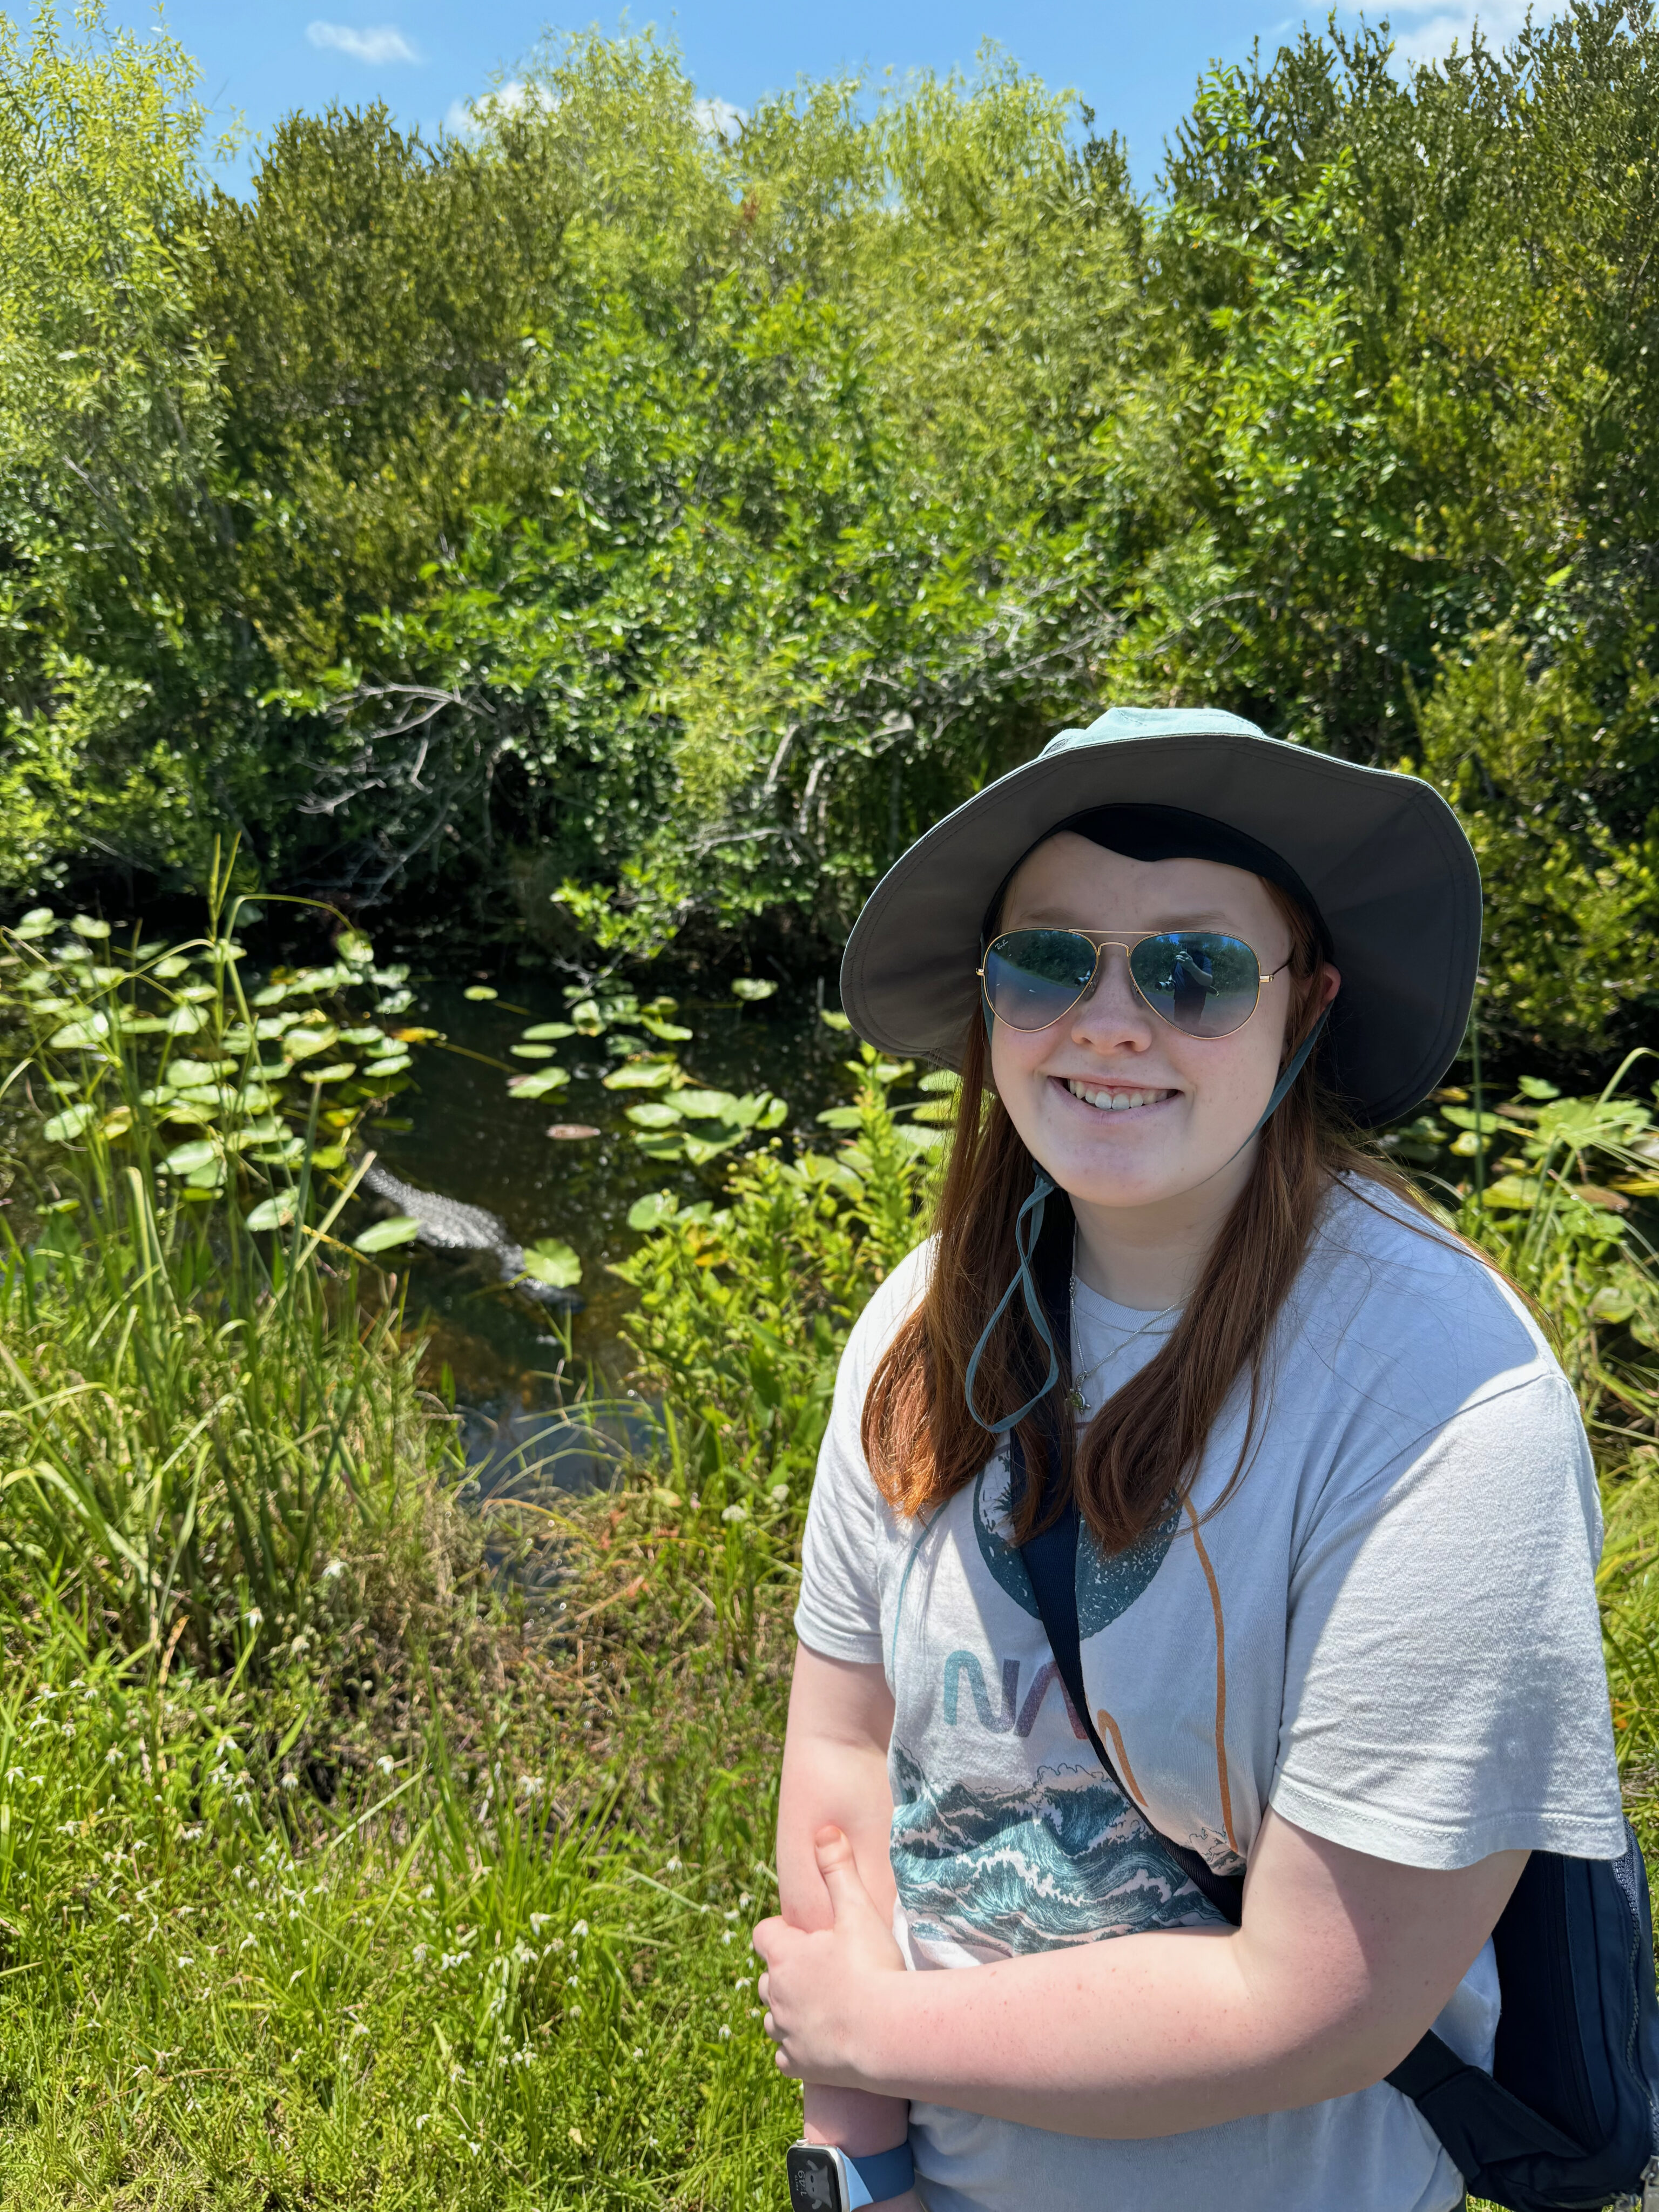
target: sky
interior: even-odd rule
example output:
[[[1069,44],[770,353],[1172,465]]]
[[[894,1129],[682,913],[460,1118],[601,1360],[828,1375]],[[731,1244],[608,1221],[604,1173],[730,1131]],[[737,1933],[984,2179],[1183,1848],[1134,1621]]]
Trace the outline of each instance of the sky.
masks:
[[[678,7],[636,5],[624,20],[613,8],[554,10],[558,0],[169,0],[164,19],[202,65],[201,94],[221,125],[239,117],[257,134],[294,109],[384,99],[404,124],[464,125],[467,103],[513,76],[544,29],[651,25],[678,40],[702,98],[746,112],[767,93],[854,66],[872,73],[970,66],[981,41],[993,40],[1052,85],[1073,87],[1096,111],[1098,127],[1123,133],[1138,185],[1152,187],[1166,139],[1188,108],[1198,76],[1212,60],[1243,60],[1257,38],[1268,51],[1297,31],[1303,15],[1282,13],[1283,0],[845,0],[809,8],[774,0],[682,0]],[[1476,12],[1471,0],[1395,0],[1370,12],[1391,21],[1400,52],[1426,58],[1467,38]],[[1526,0],[1491,0],[1479,8],[1482,31],[1498,40],[1520,27]],[[110,18],[141,27],[155,21],[148,0],[110,0]],[[234,185],[249,173],[246,152],[225,179]]]

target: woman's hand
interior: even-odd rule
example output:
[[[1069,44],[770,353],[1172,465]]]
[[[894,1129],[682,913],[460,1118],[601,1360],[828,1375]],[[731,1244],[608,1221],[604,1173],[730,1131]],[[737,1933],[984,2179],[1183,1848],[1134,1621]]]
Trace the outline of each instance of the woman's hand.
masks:
[[[779,2069],[795,2078],[847,2087],[863,2087],[859,2060],[862,2033],[892,1976],[905,1973],[903,1957],[860,1879],[852,1847],[838,1826],[819,1828],[814,1840],[815,1857],[831,1903],[833,1923],[829,1929],[803,1933],[775,1916],[758,1924],[753,1940],[768,1968],[759,1979],[758,1995],[767,2008],[764,2027],[776,2045]]]

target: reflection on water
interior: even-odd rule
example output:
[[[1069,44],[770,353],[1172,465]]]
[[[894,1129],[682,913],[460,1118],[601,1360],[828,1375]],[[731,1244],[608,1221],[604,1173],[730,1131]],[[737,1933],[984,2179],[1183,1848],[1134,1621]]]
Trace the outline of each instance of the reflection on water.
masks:
[[[539,1496],[592,1489],[649,1424],[647,1409],[621,1399],[630,1353],[617,1328],[633,1293],[606,1269],[638,1244],[625,1215],[639,1196],[671,1188],[687,1202],[719,1192],[720,1161],[702,1170],[649,1159],[636,1150],[624,1110],[639,1095],[606,1091],[600,1079],[612,1064],[592,1042],[574,1036],[558,1049],[573,1080],[540,1102],[508,1097],[506,1076],[522,1068],[508,1051],[528,1023],[561,1019],[567,1010],[555,980],[503,983],[498,1001],[469,1002],[461,980],[421,985],[407,1018],[443,1031],[453,1049],[425,1047],[394,1112],[410,1128],[370,1128],[367,1138],[389,1168],[409,1182],[497,1214],[516,1243],[556,1236],[573,1245],[583,1261],[581,1311],[568,1321],[503,1287],[494,1254],[448,1256],[411,1247],[396,1256],[409,1279],[409,1313],[429,1340],[431,1376],[450,1369],[468,1457],[482,1501],[514,1499],[532,1512]],[[739,1093],[769,1088],[789,1101],[793,1131],[822,1142],[813,1115],[840,1095],[848,1041],[817,1021],[813,1003],[803,994],[754,1006],[682,998],[678,1018],[696,1033],[680,1057],[698,1080]],[[589,1376],[605,1411],[590,1428],[562,1413]],[[550,1136],[550,1126],[594,1129],[592,1136]]]

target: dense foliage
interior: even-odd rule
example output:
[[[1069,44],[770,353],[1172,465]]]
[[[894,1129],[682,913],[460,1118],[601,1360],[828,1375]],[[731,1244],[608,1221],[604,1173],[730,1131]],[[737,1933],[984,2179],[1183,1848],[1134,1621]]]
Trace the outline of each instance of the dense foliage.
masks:
[[[547,931],[648,953],[688,926],[832,944],[872,875],[936,811],[1103,700],[1217,700],[1298,741],[1423,769],[1455,800],[1480,848],[1492,895],[1490,1018],[1497,1032],[1566,1060],[1604,1051],[1640,1026],[1659,921],[1649,827],[1659,791],[1655,700],[1659,162],[1649,126],[1659,34],[1646,5],[1581,0],[1560,20],[1428,67],[1395,68],[1382,34],[1326,33],[1204,80],[1150,200],[1091,117],[992,53],[971,82],[920,78],[876,99],[854,81],[804,85],[725,131],[712,128],[675,53],[650,37],[578,37],[544,52],[518,104],[486,103],[471,136],[421,143],[375,110],[292,116],[272,135],[246,202],[204,185],[188,59],[161,35],[7,32],[0,145],[0,884],[21,896],[120,866],[153,884],[201,879],[216,832],[238,825],[249,883],[322,888],[359,902],[442,886]]]

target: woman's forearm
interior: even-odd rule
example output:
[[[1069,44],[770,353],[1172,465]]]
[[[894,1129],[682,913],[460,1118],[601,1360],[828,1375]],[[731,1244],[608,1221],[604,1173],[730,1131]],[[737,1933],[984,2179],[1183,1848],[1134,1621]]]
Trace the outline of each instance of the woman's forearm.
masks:
[[[1166,2136],[1349,2094],[1383,2078],[1432,2023],[1492,1930],[1526,1859],[1523,1852],[1504,1852],[1460,1870],[1423,1870],[1373,1858],[1304,1833],[1269,1812],[1256,1842],[1242,1927],[1143,1933],[955,1971],[895,1972],[890,1937],[860,1884],[852,1852],[842,1838],[820,1845],[819,1861],[836,1914],[833,1929],[805,1934],[770,1921],[756,1932],[769,1968],[760,1987],[784,2069],[812,2081],[933,2102],[1059,2131],[1110,2140]]]
[[[1261,2112],[1308,2105],[1359,2087],[1369,2061],[1346,2022],[1312,2039],[1254,1991],[1236,1934],[1185,1931],[1139,1936],[969,1969],[897,1976],[860,2037],[852,2069],[867,2088],[1072,2134],[1119,2140],[1171,2135]],[[1372,2079],[1404,2053],[1379,2054]]]
[[[809,2142],[832,2144],[856,2157],[893,2148],[906,2140],[908,2124],[908,2100],[867,2091],[807,2082],[804,2084],[804,2138]]]

